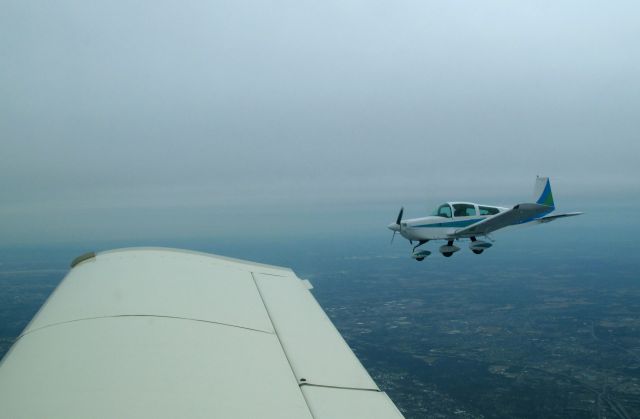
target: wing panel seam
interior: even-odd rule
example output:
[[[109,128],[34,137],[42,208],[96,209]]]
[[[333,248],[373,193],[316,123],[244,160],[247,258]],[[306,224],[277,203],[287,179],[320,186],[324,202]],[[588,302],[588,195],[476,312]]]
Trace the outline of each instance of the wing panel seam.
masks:
[[[337,386],[332,385],[316,384],[308,382],[304,382],[299,384],[300,387],[306,386],[313,387],[329,388],[336,389],[345,390],[349,390],[366,391],[371,392],[384,393],[382,390],[378,389],[359,387]]]
[[[111,318],[140,317],[148,317],[192,321],[224,326],[237,328],[255,332],[257,332],[274,335],[274,332],[237,325],[228,323],[199,319],[175,316],[157,315],[135,314],[122,314],[120,315],[96,316],[70,320],[50,324],[30,330],[19,335],[15,340],[16,342],[23,337],[30,334],[41,330],[66,324],[78,322]]]

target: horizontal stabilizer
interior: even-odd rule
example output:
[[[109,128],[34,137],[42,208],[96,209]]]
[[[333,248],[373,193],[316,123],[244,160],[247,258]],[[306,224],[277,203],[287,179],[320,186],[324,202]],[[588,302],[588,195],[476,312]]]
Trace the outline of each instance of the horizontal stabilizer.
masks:
[[[583,214],[583,212],[573,212],[569,213],[565,213],[553,215],[550,215],[542,217],[537,220],[536,221],[540,223],[544,223],[552,221],[559,218],[563,218],[568,217],[575,216]]]

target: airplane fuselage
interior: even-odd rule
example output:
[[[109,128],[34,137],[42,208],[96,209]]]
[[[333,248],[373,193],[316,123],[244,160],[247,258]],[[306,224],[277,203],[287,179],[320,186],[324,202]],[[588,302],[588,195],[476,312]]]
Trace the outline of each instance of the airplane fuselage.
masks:
[[[500,212],[506,211],[508,208],[493,206],[488,206],[465,202],[452,202],[441,205],[435,212],[437,214],[424,217],[402,220],[400,224],[390,224],[388,228],[399,233],[405,238],[412,241],[448,240],[457,230],[476,223]]]

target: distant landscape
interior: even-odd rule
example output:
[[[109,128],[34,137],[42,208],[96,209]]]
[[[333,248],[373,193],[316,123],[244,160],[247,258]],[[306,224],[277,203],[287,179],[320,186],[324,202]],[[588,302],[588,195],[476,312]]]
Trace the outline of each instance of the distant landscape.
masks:
[[[292,267],[300,277],[312,280],[315,296],[381,388],[385,389],[407,418],[509,418],[513,417],[580,418],[640,418],[640,291],[637,262],[612,246],[624,236],[616,230],[594,242],[595,232],[587,217],[578,223],[554,224],[497,236],[494,247],[481,256],[472,254],[462,242],[462,251],[448,259],[436,253],[419,264],[408,257],[410,246],[400,239],[391,247],[384,232],[367,237],[340,237],[311,240],[301,247],[295,239],[251,242],[160,242],[152,244],[190,248]],[[0,267],[0,356],[6,352],[13,341],[66,273],[69,260],[88,249],[78,246],[4,249]],[[102,243],[102,248],[117,247],[133,243]]]

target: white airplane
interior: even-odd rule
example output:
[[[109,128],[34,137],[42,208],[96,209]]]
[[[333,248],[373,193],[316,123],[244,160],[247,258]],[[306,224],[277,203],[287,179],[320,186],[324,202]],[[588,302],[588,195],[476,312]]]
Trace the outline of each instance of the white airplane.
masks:
[[[489,234],[497,230],[507,227],[537,224],[549,222],[559,218],[574,216],[582,214],[582,212],[575,212],[550,215],[555,209],[550,183],[548,177],[537,177],[534,192],[534,203],[521,203],[509,208],[465,202],[448,202],[439,206],[430,216],[406,220],[402,219],[404,208],[401,208],[396,221],[388,225],[389,229],[393,231],[392,243],[397,231],[410,242],[417,241],[417,245],[413,247],[412,257],[420,262],[432,253],[427,250],[416,249],[431,240],[446,240],[447,244],[440,247],[438,251],[448,258],[461,249],[453,244],[455,240],[470,239],[469,248],[476,254],[480,254],[493,245],[489,242],[478,240],[478,237],[487,237],[491,240]]]

